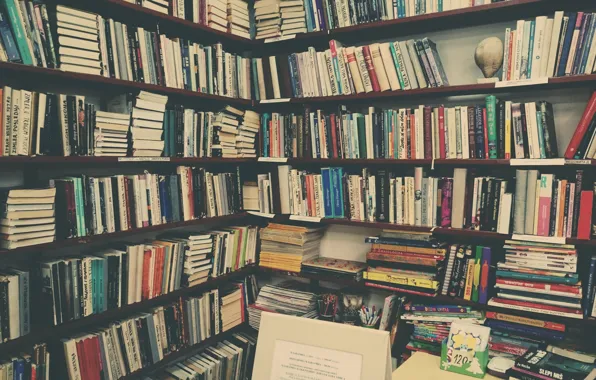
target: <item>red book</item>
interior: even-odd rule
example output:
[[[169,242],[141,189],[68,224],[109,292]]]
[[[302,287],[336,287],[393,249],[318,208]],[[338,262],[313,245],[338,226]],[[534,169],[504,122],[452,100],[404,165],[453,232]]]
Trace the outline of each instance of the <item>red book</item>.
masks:
[[[94,379],[100,380],[99,373],[98,363],[96,361],[96,355],[97,355],[95,347],[96,347],[92,337],[89,337],[84,340],[84,348],[86,356],[83,365],[88,366],[87,377],[84,379],[96,380]]]
[[[518,280],[514,280],[502,278],[498,278],[495,284],[504,286],[524,288],[531,292],[534,289],[536,293],[540,293],[559,292],[568,293],[577,295],[581,295],[581,287],[561,284],[555,284],[539,282],[534,282]]]
[[[89,379],[89,368],[85,356],[84,339],[80,338],[77,342],[76,340],[77,357],[78,359],[81,376],[82,379]]]
[[[589,240],[591,238],[592,218],[592,211],[594,198],[594,194],[592,190],[585,190],[581,191],[580,210],[577,231],[577,239]]]
[[[142,300],[146,300],[150,298],[149,280],[150,274],[150,268],[153,255],[151,249],[146,249],[144,252],[143,262],[142,283]]]
[[[430,106],[425,106],[424,109],[423,119],[424,125],[424,159],[433,159],[432,150],[432,109]]]
[[[154,271],[153,282],[152,297],[156,297],[162,294],[163,269],[164,251],[164,247],[159,246],[155,248],[155,258]]]
[[[522,301],[494,297],[490,300],[489,304],[490,306],[492,302],[504,305],[502,306],[507,308],[506,304],[512,309],[532,311],[539,313],[543,313],[555,315],[560,315],[563,313],[570,317],[577,315],[580,319],[583,317],[583,313],[582,309],[576,309],[564,307],[549,305],[542,304],[534,302]],[[499,306],[498,304],[493,306]]]
[[[130,182],[129,178],[125,176],[124,179],[124,201],[127,212],[126,213],[126,217],[127,221],[128,229],[132,229],[133,228],[132,223],[132,217],[131,215],[133,211],[133,209],[131,205],[129,189],[129,182]]]
[[[366,65],[371,80],[372,88],[373,86],[373,91],[378,92],[380,91],[380,86],[377,78],[372,59],[372,55],[370,51],[370,49],[368,45],[364,45],[363,48],[363,52],[364,58]]]
[[[331,129],[332,149],[332,157],[330,158],[338,158],[338,157],[337,134],[336,129],[337,127],[335,118],[333,114],[331,115],[330,116]]]
[[[416,120],[414,112],[410,112],[410,142],[411,140],[410,149],[410,154],[412,159],[416,159],[416,127],[415,129],[416,124]]]
[[[446,153],[445,130],[445,111],[444,106],[440,106],[438,110],[439,128],[439,141],[440,155],[440,159],[445,159],[446,157]]]
[[[365,282],[365,286],[383,289],[395,292],[402,293],[414,294],[416,295],[430,297],[434,297],[437,295],[435,294],[421,292],[408,289],[405,289],[391,286],[374,283],[369,282]]]
[[[535,327],[543,328],[557,331],[566,332],[566,327],[564,324],[555,322],[545,321],[538,319],[523,317],[515,315],[500,313],[492,311],[487,311],[485,315],[487,319],[493,319],[502,321],[515,323],[527,325]]]
[[[573,159],[578,147],[583,139],[594,116],[596,112],[596,92],[594,92],[591,97],[577,127],[565,153],[564,157],[568,159]]]
[[[484,147],[485,157],[478,157],[488,159],[489,157],[488,139],[487,122],[487,113],[486,108],[483,108],[483,125],[484,143]]]
[[[244,232],[243,228],[238,228],[237,227],[236,232],[238,235],[238,242],[239,242],[237,251],[236,256],[236,261],[234,269],[236,270],[240,268],[240,261],[242,248],[242,244],[243,232]]]
[[[504,343],[495,343],[489,342],[489,349],[500,352],[508,353],[513,355],[520,356],[524,354],[527,350],[527,348],[522,347]]]

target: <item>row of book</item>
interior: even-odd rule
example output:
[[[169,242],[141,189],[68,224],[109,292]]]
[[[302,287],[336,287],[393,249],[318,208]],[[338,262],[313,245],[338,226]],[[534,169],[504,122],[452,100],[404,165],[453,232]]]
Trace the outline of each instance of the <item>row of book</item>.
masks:
[[[498,99],[494,96],[487,96],[485,105],[446,107],[421,106],[409,109],[380,109],[370,106],[365,113],[347,111],[346,106],[340,106],[337,111],[328,113],[323,110],[306,108],[303,113],[264,113],[261,119],[262,141],[261,156],[265,157],[373,159],[380,158],[407,159],[498,159],[525,158],[557,158],[558,154],[553,109],[551,104],[544,101],[524,103],[515,103]]]
[[[36,344],[31,351],[23,351],[18,354],[13,354],[9,359],[0,361],[0,378],[5,379],[42,380],[50,380],[50,354],[45,343],[43,344]]]
[[[596,14],[588,12],[572,12],[556,11],[552,17],[540,16],[528,21],[522,20],[517,21],[515,29],[506,28],[504,38],[504,59],[502,71],[502,81],[509,81],[554,77],[559,77],[571,75],[590,74],[596,71],[595,63],[596,57],[596,41],[594,41],[595,27],[593,19]]]
[[[245,319],[244,313],[245,295],[243,283],[231,284],[229,289],[214,290],[204,293],[200,296],[182,299],[172,304],[153,309],[146,313],[112,323],[108,326],[92,330],[87,333],[68,338],[62,340],[69,380],[97,378],[107,371],[115,380],[146,367],[157,363],[169,355],[184,348],[198,343],[241,324]]]
[[[191,378],[202,379],[200,378],[219,380],[230,379],[249,379],[252,373],[253,364],[256,350],[257,338],[254,333],[242,332],[232,334],[224,340],[210,346],[198,353],[190,355],[186,358],[176,363],[169,365],[156,373],[145,377],[145,379],[151,380],[155,380],[167,378],[174,380],[185,380]],[[232,378],[227,375],[232,373]]]
[[[329,42],[330,49],[318,53],[312,47],[306,52],[252,59],[255,87],[254,99],[258,100],[346,95],[372,92],[406,90],[421,88],[448,86],[449,84],[435,43],[428,38],[414,40],[379,43],[357,47],[344,47],[336,39]]]

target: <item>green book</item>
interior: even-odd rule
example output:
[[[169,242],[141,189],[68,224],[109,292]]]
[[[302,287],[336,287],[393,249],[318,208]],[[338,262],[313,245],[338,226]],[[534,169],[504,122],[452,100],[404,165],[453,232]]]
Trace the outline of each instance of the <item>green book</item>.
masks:
[[[170,140],[171,138],[169,132],[169,112],[170,111],[166,110],[164,116],[163,126],[164,136],[164,157],[171,157],[170,148]]]
[[[23,19],[20,14],[19,4],[17,0],[1,0],[4,6],[7,11],[11,26],[23,63],[27,65],[33,65],[33,60],[31,51],[28,44],[26,34],[23,23]]]
[[[366,129],[364,116],[361,114],[353,114],[356,119],[358,132],[359,155],[361,159],[366,158],[367,151],[366,146],[367,148],[366,137]]]
[[[489,158],[492,159],[497,159],[497,140],[496,105],[496,98],[494,95],[486,96],[487,123],[488,136]]]
[[[481,264],[483,252],[483,246],[477,246],[476,249],[475,259],[474,266],[474,272],[472,292],[471,300],[474,302],[478,302],[479,294],[479,289],[481,273]]]
[[[393,43],[389,43],[391,54],[392,55],[398,78],[400,84],[400,88],[403,89],[405,88],[404,80],[402,74],[399,63],[399,60],[397,55],[397,51],[396,51]]]
[[[536,117],[538,136],[540,152],[540,158],[546,158],[545,142],[544,135],[544,127],[542,121],[542,114],[541,110],[536,112]]]
[[[76,187],[75,187],[77,199],[76,201],[77,203],[76,205],[77,215],[80,216],[80,221],[79,236],[87,236],[86,224],[85,219],[84,207],[85,201],[84,203],[83,185],[82,178],[76,176],[75,181]]]
[[[91,285],[92,307],[91,314],[94,314],[100,312],[97,306],[98,286],[97,288],[98,280],[97,282],[98,277],[97,272],[97,264],[95,259],[91,259],[90,261],[91,269]]]

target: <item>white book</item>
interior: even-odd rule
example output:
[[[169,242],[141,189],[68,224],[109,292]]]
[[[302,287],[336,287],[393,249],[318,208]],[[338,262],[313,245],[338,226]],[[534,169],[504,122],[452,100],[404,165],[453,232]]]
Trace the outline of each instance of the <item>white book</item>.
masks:
[[[406,41],[401,41],[403,42],[399,42],[399,51],[396,47],[397,54],[399,59],[400,54],[403,58],[403,62],[405,65],[406,70],[409,81],[409,88],[404,85],[405,89],[415,89],[419,88],[416,77],[416,73],[415,73],[410,54],[409,54]],[[417,56],[413,56],[414,60],[417,60]],[[400,60],[400,68],[402,64]]]
[[[524,36],[525,20],[518,20],[516,27],[516,33],[514,62],[515,64],[513,72],[514,74],[512,80],[517,80],[522,79],[521,75],[522,61],[522,57],[524,41]]]
[[[70,47],[76,49],[86,50],[94,52],[99,52],[99,43],[96,41],[89,41],[77,38],[70,37],[64,36],[58,36],[58,42],[60,46]]]
[[[10,136],[10,155],[13,156],[18,154],[18,141],[19,131],[21,130],[22,118],[22,109],[23,105],[22,100],[22,94],[23,90],[12,90],[12,103],[11,114],[10,127],[11,131]]]
[[[463,106],[461,109],[461,130],[462,152],[462,159],[469,159],[469,134],[468,127],[469,129],[468,120],[468,107]]]
[[[497,232],[503,234],[509,234],[510,227],[511,213],[513,194],[509,193],[505,193],[501,198],[500,204],[500,208],[498,212]]]
[[[32,112],[32,100],[33,94],[29,91],[21,90],[20,98],[21,104],[19,120],[16,153],[18,155],[22,155],[26,156],[30,154],[30,149],[31,125],[33,117]]]
[[[542,45],[543,46],[541,54],[541,59],[540,72],[539,77],[542,78],[547,77],[547,71],[549,59],[552,34],[552,31],[554,22],[552,18],[547,18],[544,35],[544,41]]]
[[[511,38],[511,28],[506,28],[505,32],[504,45],[504,56],[502,70],[502,76],[501,80],[504,81],[509,81],[508,74],[510,66],[510,59],[512,58],[510,54],[509,45],[512,43]]]
[[[448,141],[448,158],[453,159],[457,159],[457,142],[456,123],[455,110],[454,106],[449,108],[445,108],[445,117],[447,133]]]
[[[379,48],[389,83],[392,91],[400,90],[401,88],[398,78],[398,74],[396,70],[390,50],[390,43],[379,43]]]
[[[415,131],[416,139],[415,154],[416,152],[415,159],[424,159],[424,125],[423,120],[424,110],[424,106],[420,105],[414,112],[415,116]]]

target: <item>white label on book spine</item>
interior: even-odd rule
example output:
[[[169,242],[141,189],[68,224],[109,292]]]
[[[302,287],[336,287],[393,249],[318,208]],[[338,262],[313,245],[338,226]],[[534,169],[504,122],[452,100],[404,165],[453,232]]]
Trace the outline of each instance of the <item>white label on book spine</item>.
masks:
[[[588,159],[569,159],[565,161],[567,165],[592,165],[592,160]]]
[[[170,162],[170,157],[118,157],[118,162]]]
[[[550,81],[548,77],[541,77],[543,78],[523,79],[512,81],[501,81],[495,83],[495,88],[502,88],[511,87],[524,86],[537,85],[546,84]]]
[[[322,218],[318,217],[303,216],[297,215],[290,215],[289,219],[291,220],[309,222],[318,223],[322,220],[320,219]]]
[[[296,34],[291,34],[287,35],[269,38],[264,39],[264,43],[272,43],[280,41],[292,39],[296,38]]]
[[[554,237],[544,236],[532,235],[516,234],[512,234],[512,240],[525,241],[544,243],[559,244],[566,244],[566,237]]]
[[[268,99],[262,100],[261,99],[260,104],[279,103],[285,103],[290,102],[291,98],[280,98],[278,99]]]
[[[274,218],[275,216],[275,214],[266,213],[254,211],[248,211],[248,215],[249,214],[261,217],[268,218]]]
[[[271,162],[284,163],[288,161],[288,158],[284,157],[259,157],[258,160],[260,162]]]
[[[561,166],[565,165],[566,160],[563,158],[554,158],[552,159],[510,159],[510,166]]]

